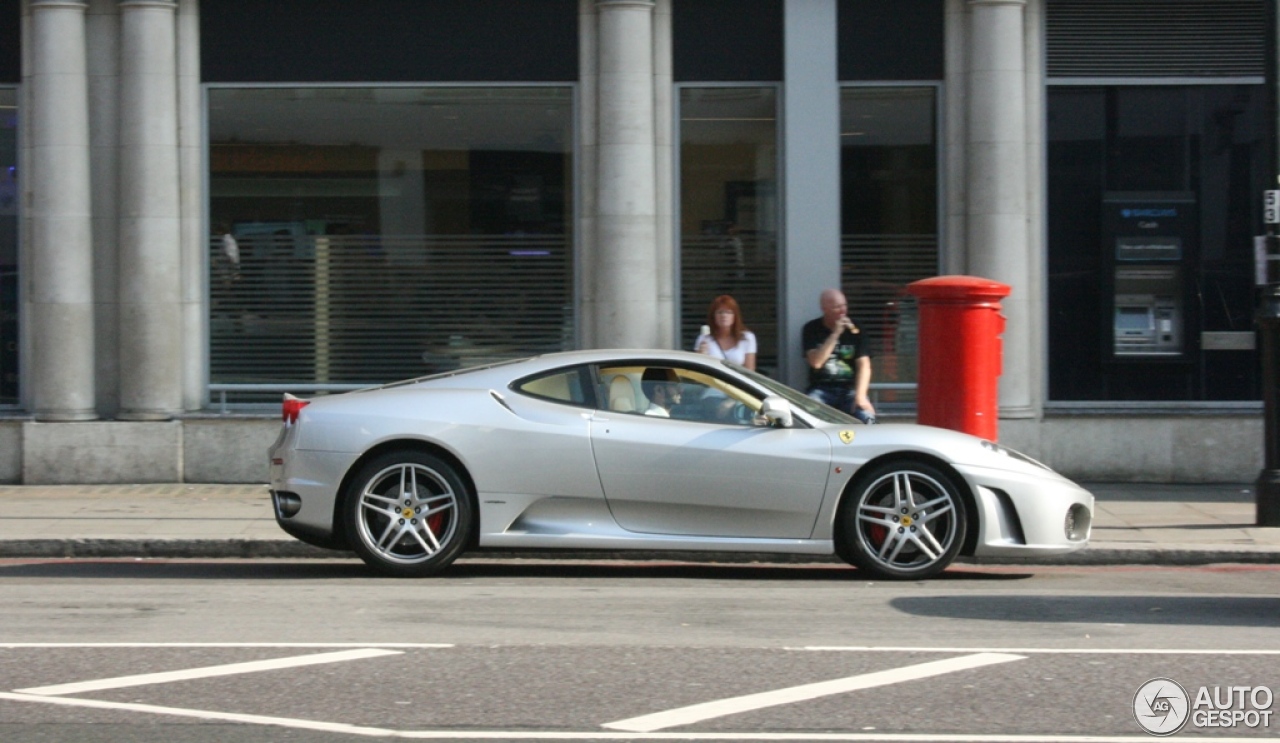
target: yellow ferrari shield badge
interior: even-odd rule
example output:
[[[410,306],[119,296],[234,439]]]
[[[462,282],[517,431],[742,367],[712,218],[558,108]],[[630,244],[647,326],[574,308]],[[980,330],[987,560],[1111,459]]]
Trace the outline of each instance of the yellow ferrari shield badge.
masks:
[[[838,435],[840,439],[844,444],[848,444],[852,442],[855,435],[854,431],[848,429],[839,431]]]

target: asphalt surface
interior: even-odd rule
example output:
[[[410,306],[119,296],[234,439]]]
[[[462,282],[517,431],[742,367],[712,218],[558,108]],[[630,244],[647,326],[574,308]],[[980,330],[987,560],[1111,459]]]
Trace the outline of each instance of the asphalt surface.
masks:
[[[0,485],[0,558],[60,557],[75,558],[163,557],[178,558],[337,557],[345,555],[304,545],[280,530],[275,523],[266,485],[177,484],[121,485]],[[1036,563],[1072,565],[1145,564],[1192,565],[1224,563],[1280,563],[1280,527],[1256,527],[1256,504],[1253,486],[1236,484],[1164,484],[1084,483],[1098,498],[1090,546],[1069,555],[1041,558]],[[814,562],[814,558],[742,554],[653,553],[652,558],[726,562]],[[634,560],[644,556],[628,552],[627,559]],[[490,557],[513,553],[488,553]]]

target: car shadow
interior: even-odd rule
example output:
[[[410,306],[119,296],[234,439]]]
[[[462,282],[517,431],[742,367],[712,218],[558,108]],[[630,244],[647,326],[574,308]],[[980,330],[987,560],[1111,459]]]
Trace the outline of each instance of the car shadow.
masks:
[[[1280,627],[1280,597],[1226,596],[1182,596],[1164,595],[1142,596],[1103,595],[1097,596],[1031,596],[966,594],[962,596],[911,596],[892,599],[889,603],[895,609],[914,616],[953,619],[986,620],[1005,622],[1156,625],[1183,625],[1257,627]]]
[[[452,581],[491,578],[526,578],[577,579],[581,578],[746,581],[880,582],[843,563],[734,563],[599,559],[583,560],[469,558],[464,556],[437,576],[417,580]],[[171,580],[368,580],[395,581],[403,579],[380,575],[356,559],[168,559],[76,558],[14,559],[0,560],[0,578]],[[1033,571],[971,569],[965,566],[954,566],[927,582],[1024,580],[1033,577]]]
[[[700,579],[756,581],[768,580],[787,581],[829,581],[858,582],[879,581],[850,566],[839,563],[823,564],[753,563],[749,564],[706,562],[624,561],[573,561],[569,562],[504,560],[500,562],[468,562],[460,560],[440,578],[517,577],[528,576],[575,578],[641,578]],[[928,582],[960,580],[1014,580],[1032,577],[1030,573],[991,572],[971,570],[954,566]]]

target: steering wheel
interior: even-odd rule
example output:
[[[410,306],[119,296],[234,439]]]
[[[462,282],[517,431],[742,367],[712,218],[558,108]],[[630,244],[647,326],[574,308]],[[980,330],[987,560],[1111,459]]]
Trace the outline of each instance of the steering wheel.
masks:
[[[756,414],[751,408],[744,403],[738,401],[731,410],[732,420],[736,423],[747,425],[753,425],[755,420]]]

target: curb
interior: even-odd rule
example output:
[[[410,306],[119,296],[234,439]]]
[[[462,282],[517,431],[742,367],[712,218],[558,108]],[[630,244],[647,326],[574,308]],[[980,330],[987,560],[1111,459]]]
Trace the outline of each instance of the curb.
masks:
[[[272,558],[291,559],[357,559],[351,552],[322,549],[294,540],[232,539],[105,539],[56,539],[0,540],[0,559],[43,558],[99,558],[238,559]],[[1231,549],[1214,546],[1201,549],[1173,547],[1086,548],[1070,554],[1043,558],[957,558],[956,564],[987,565],[1072,566],[1145,565],[1193,566],[1230,563],[1245,564],[1280,564],[1280,549]],[[603,560],[743,564],[785,564],[844,563],[835,556],[724,552],[642,551],[621,553],[531,549],[494,551],[474,550],[462,555],[489,559],[514,560],[535,558],[565,560]]]
[[[1196,566],[1219,564],[1280,564],[1280,551],[1263,549],[1234,549],[1213,547],[1201,549],[1177,547],[1123,548],[1085,548],[1069,555],[1020,564],[1068,565],[1077,566],[1139,565]],[[990,564],[987,559],[975,560],[976,564]],[[1010,564],[1016,561],[1008,560],[1001,564]]]
[[[345,557],[347,553],[326,550],[296,541],[282,540],[227,539],[36,539],[32,540],[0,540],[0,558],[192,558],[215,559],[290,558],[326,558]]]

